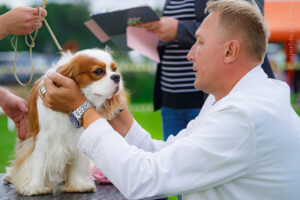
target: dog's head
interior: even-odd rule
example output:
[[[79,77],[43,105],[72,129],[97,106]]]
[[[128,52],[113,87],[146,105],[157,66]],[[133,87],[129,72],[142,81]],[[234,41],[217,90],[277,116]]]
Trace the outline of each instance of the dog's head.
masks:
[[[122,78],[120,72],[118,71],[116,63],[113,61],[112,57],[108,52],[98,49],[90,49],[86,50],[80,51],[73,55],[69,53],[66,53],[57,64],[57,71],[63,75],[73,79],[77,83],[81,89],[86,98],[95,105],[97,110],[108,119],[110,119],[122,108],[126,106],[126,100],[124,91]]]

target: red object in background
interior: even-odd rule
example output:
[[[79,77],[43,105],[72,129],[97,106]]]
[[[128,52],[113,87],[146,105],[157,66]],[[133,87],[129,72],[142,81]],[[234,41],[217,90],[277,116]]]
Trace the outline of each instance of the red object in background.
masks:
[[[266,0],[264,6],[264,11],[265,21],[267,22],[270,33],[269,42],[279,42],[284,43],[286,56],[287,60],[287,64],[290,65],[294,63],[294,58],[296,51],[297,44],[297,40],[300,39],[300,1],[292,0],[284,0],[280,1],[276,0],[277,1]],[[294,70],[288,69],[287,70],[288,83],[291,87],[293,82],[294,76]]]

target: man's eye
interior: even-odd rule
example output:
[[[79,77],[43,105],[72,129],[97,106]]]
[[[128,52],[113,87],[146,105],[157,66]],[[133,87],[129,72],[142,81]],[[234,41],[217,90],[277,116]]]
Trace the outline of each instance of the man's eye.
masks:
[[[96,69],[93,73],[97,75],[100,75],[104,73],[104,72],[101,68],[97,68],[99,69]]]

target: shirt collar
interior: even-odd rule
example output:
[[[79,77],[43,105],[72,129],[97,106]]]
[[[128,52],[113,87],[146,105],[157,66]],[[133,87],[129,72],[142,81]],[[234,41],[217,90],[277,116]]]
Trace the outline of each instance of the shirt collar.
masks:
[[[251,70],[245,75],[240,79],[230,92],[229,94],[233,92],[237,91],[242,88],[244,88],[244,86],[249,84],[249,82],[253,82],[253,81],[257,82],[261,80],[266,79],[268,77],[266,73],[263,70],[261,66],[262,65],[258,65]]]
[[[232,89],[226,96],[236,91],[240,90],[240,89],[245,87],[245,85],[248,85],[250,81],[251,83],[252,81],[259,82],[257,81],[262,80],[268,77],[266,73],[263,70],[261,66],[262,65],[258,65],[251,70],[239,80],[235,86]],[[217,102],[216,103],[215,98],[213,95],[213,99],[211,105],[212,106],[214,106]]]

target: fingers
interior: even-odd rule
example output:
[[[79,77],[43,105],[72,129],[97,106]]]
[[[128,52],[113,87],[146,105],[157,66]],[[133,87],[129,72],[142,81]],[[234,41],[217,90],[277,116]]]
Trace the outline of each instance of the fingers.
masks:
[[[159,21],[154,21],[152,22],[145,23],[140,27],[144,28],[148,29],[146,30],[153,32],[151,31],[155,30],[159,28]]]
[[[26,113],[28,112],[27,104],[25,100],[21,101],[23,102],[18,103],[18,107],[21,112]]]
[[[47,15],[47,11],[45,9],[41,8],[40,7],[41,11],[41,16],[45,18]]]
[[[39,30],[42,26],[42,23],[35,23],[34,26],[34,31],[37,27]]]
[[[42,99],[47,100],[47,93],[48,93],[56,89],[57,89],[57,87],[52,80],[51,80],[46,76],[44,79],[44,85],[47,91],[42,95],[39,91],[39,94]],[[46,102],[45,100],[44,103]]]
[[[47,74],[47,79],[51,80],[55,86],[62,87],[67,87],[71,85],[74,81],[71,79],[56,72],[51,72]]]
[[[36,8],[31,8],[31,12],[34,14],[32,15],[39,16],[39,10],[41,10],[41,15],[44,19],[47,15],[47,11],[41,7],[34,7]]]

